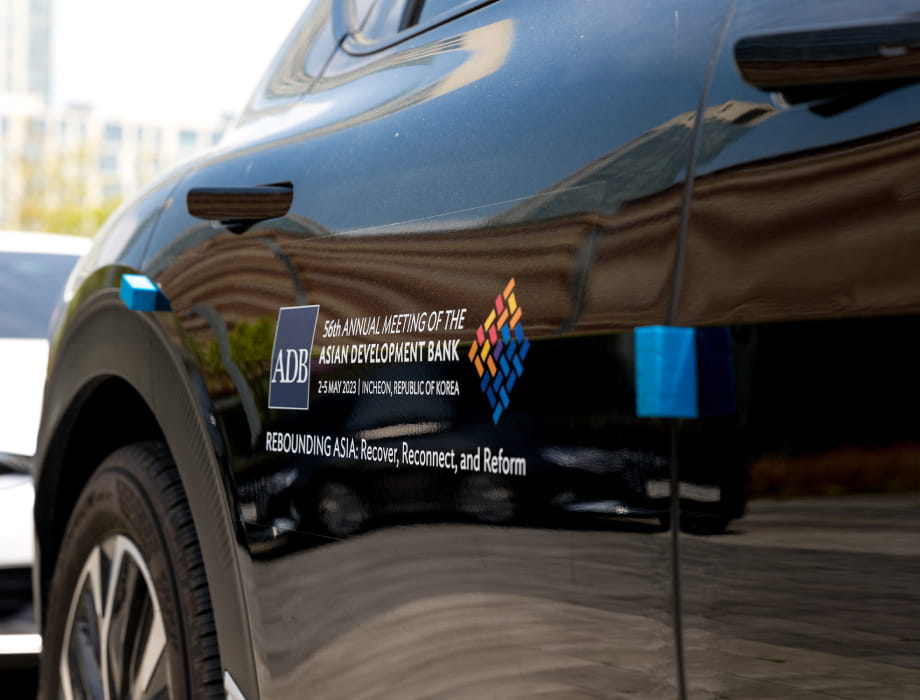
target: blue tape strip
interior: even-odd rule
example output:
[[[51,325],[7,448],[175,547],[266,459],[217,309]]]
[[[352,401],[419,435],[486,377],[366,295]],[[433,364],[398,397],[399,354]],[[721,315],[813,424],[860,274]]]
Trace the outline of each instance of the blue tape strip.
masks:
[[[120,287],[120,296],[128,308],[137,311],[167,311],[171,309],[168,299],[150,279],[144,275],[128,274],[123,274]]]
[[[636,407],[638,417],[679,418],[698,418],[696,341],[694,329],[668,326],[646,326],[635,329]]]

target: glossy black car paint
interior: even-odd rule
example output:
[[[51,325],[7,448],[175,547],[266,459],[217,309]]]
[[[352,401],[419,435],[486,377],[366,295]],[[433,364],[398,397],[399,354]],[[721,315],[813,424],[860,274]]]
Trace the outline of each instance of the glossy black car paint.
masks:
[[[740,39],[796,29],[899,20],[907,3],[869,9],[855,3],[818,10],[787,2],[630,3],[501,1],[462,4],[462,13],[380,38],[360,32],[340,0],[314,2],[262,81],[234,134],[220,148],[163,181],[106,227],[74,287],[53,355],[37,474],[40,597],[45,594],[62,528],[80,485],[104,456],[121,444],[154,438],[167,442],[180,468],[202,544],[225,667],[246,697],[316,697],[480,695],[763,697],[770,692],[806,697],[817,688],[908,698],[918,683],[916,636],[906,627],[917,618],[918,487],[916,283],[916,86],[898,87],[848,109],[824,109],[835,97],[790,108],[740,79],[733,49]],[[700,327],[701,419],[680,422],[636,418],[632,328],[663,323]],[[389,338],[329,333],[337,320],[465,308],[463,326],[400,335],[404,341],[460,341],[458,362],[322,363],[319,351]],[[478,327],[512,278],[530,348],[506,411],[496,424],[468,353]],[[377,446],[474,453],[484,447],[526,459],[526,476],[402,466],[349,457],[284,454],[273,440],[286,433],[362,439]],[[279,308],[319,304],[308,412],[268,409],[272,347]],[[294,190],[286,217],[230,227],[194,218],[185,207],[189,190],[279,186]],[[319,393],[338,382],[454,381],[460,395],[403,397]],[[125,270],[154,278],[171,302],[171,312],[141,313],[125,309],[115,290]],[[677,514],[684,531],[667,529]]]
[[[920,427],[917,416],[920,287],[917,283],[920,152],[920,85],[876,80],[853,89],[834,75],[791,96],[800,103],[784,108],[740,79],[734,60],[748,37],[781,36],[788,47],[803,28],[825,32],[811,36],[815,45],[877,26],[908,26],[917,6],[904,2],[813,4],[778,1],[738,4],[714,74],[706,110],[745,101],[763,109],[748,138],[722,145],[716,128],[704,129],[686,241],[683,281],[674,310],[677,325],[731,324],[744,389],[745,459],[751,500],[748,516],[734,527],[749,543],[747,547],[718,546],[714,539],[684,538],[681,547],[688,684],[692,696],[759,697],[823,692],[835,697],[909,698],[917,693],[920,647],[911,629],[920,615],[917,585],[920,575]],[[850,77],[862,74],[858,62],[850,58]],[[831,65],[814,68],[816,82]],[[707,430],[706,419],[689,429]]]

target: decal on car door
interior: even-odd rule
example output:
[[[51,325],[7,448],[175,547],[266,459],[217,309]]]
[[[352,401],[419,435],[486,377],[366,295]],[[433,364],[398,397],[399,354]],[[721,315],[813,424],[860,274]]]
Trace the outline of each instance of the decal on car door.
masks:
[[[277,324],[271,363],[271,377],[269,387],[269,408],[280,409],[308,410],[310,389],[310,364],[317,320],[319,311],[319,305],[307,306],[280,308]]]

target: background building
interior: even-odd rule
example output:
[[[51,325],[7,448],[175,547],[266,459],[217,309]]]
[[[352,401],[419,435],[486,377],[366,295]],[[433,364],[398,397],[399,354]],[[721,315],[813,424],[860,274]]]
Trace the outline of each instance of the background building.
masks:
[[[217,141],[231,120],[230,115],[216,116],[212,124],[165,123],[98,113],[89,105],[54,106],[51,101],[51,0],[0,0],[0,228],[92,234],[112,208],[167,169]]]
[[[34,94],[47,102],[51,95],[51,0],[0,0],[0,93]]]
[[[87,106],[50,107],[34,96],[0,96],[0,228],[61,230],[65,232],[90,234],[105,215],[123,198],[131,195],[166,169],[218,141],[230,118],[226,116],[212,125],[170,124],[103,115]]]

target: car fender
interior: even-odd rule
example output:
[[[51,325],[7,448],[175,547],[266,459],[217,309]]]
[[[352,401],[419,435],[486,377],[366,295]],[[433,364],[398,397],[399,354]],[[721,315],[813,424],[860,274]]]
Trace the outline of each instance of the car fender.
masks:
[[[193,364],[179,354],[166,329],[169,313],[135,312],[126,307],[115,288],[96,290],[70,317],[58,338],[56,357],[46,388],[42,427],[34,469],[37,498],[35,587],[38,616],[48,592],[56,549],[79,488],[66,490],[64,484],[72,485],[66,471],[84,469],[84,477],[75,477],[80,487],[99,462],[79,450],[80,426],[101,387],[116,383],[133,391],[144,405],[108,406],[114,416],[135,409],[149,419],[158,416],[155,434],[160,434],[175,459],[190,506],[202,552],[215,618],[222,662],[246,697],[258,697],[248,615],[240,616],[238,611],[247,609],[241,567],[247,558],[237,556],[239,542],[229,472],[223,467],[224,450],[221,434],[211,422],[210,400],[201,378],[193,371]],[[114,443],[137,440],[130,430],[124,436],[112,435],[105,442],[110,452]],[[76,453],[94,464],[76,464],[68,458]],[[99,442],[99,428],[97,424],[91,442]]]

